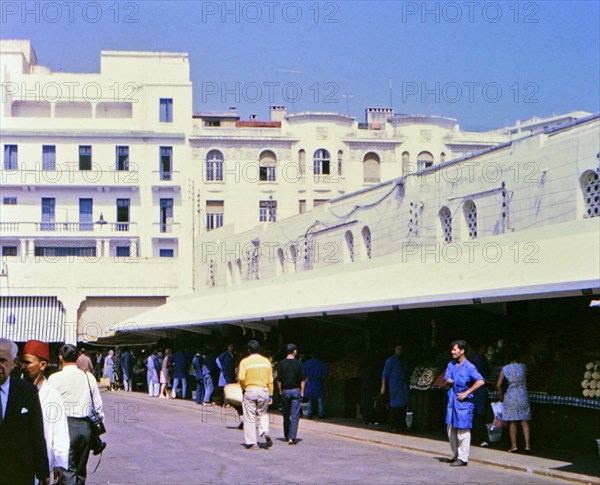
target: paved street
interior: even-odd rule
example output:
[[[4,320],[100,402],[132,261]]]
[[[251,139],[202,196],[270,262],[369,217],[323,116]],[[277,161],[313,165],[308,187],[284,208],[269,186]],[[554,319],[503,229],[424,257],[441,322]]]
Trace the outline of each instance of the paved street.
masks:
[[[463,468],[452,468],[438,460],[444,453],[427,453],[403,449],[392,444],[384,444],[375,436],[389,434],[369,431],[373,439],[363,432],[323,423],[301,422],[299,436],[303,440],[296,446],[290,446],[282,440],[281,416],[271,416],[271,435],[275,441],[273,448],[249,451],[242,447],[243,432],[238,430],[235,411],[199,407],[190,401],[151,399],[141,393],[103,392],[108,433],[103,437],[108,445],[99,468],[91,475],[98,458],[90,457],[88,484],[264,484],[354,484],[455,483],[538,484],[567,483],[561,480],[474,462]],[[403,436],[393,436],[401,441]]]

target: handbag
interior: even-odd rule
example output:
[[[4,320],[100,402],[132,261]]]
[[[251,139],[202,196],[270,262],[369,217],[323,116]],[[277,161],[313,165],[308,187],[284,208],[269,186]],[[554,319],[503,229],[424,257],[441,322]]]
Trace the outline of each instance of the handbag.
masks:
[[[86,379],[88,384],[91,401],[92,406],[91,409],[91,414],[89,418],[90,427],[93,435],[97,437],[107,432],[102,418],[95,408],[91,386],[86,372]]]

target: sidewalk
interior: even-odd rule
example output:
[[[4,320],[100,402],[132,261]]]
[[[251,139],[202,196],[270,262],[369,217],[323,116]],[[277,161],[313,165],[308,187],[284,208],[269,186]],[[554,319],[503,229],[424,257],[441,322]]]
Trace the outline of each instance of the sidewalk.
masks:
[[[507,453],[504,449],[500,450],[491,448],[471,447],[470,462],[494,466],[551,478],[566,480],[571,482],[589,484],[600,484],[600,460],[598,456],[569,453],[561,450],[542,450],[534,456]],[[448,442],[442,437],[414,433],[394,434],[364,425],[359,420],[331,418],[319,421],[302,419],[299,429],[320,433],[325,433],[351,440],[360,441],[429,454],[438,457],[448,457],[450,452]],[[118,391],[113,394],[129,399],[153,402],[160,406],[186,408],[193,412],[207,412],[208,408],[198,406],[193,400],[158,400],[143,393]],[[269,411],[275,416],[274,427],[281,427],[281,419],[277,410]],[[235,418],[236,414],[234,410],[226,410]],[[223,408],[216,406],[220,413]]]

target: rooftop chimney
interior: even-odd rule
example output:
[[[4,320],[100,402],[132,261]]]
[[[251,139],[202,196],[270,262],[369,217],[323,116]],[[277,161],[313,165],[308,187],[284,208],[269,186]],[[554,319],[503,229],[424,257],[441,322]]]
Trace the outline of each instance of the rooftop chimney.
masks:
[[[284,118],[286,114],[286,107],[284,106],[277,105],[273,105],[271,106],[270,107],[270,120],[273,121],[279,122],[283,121]]]

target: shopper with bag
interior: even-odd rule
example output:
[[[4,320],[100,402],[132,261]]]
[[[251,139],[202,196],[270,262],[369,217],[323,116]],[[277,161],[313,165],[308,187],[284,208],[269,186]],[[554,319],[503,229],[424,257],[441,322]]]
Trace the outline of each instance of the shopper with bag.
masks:
[[[520,353],[518,347],[512,347],[507,351],[510,363],[502,368],[496,386],[499,393],[499,398],[503,405],[502,419],[508,425],[511,442],[511,448],[507,451],[510,453],[518,452],[517,435],[517,425],[520,420],[525,442],[525,454],[533,454],[530,444],[530,435],[529,422],[531,419],[531,412],[528,391],[526,386],[527,368],[525,364],[520,362],[518,357]],[[509,382],[505,393],[502,385],[505,379]]]
[[[47,382],[58,391],[64,401],[69,431],[70,444],[68,468],[64,473],[64,485],[75,485],[84,484],[86,479],[88,458],[95,438],[90,421],[94,413],[103,419],[102,402],[96,381],[92,374],[78,369],[76,363],[78,355],[77,349],[74,345],[66,344],[61,348],[59,356],[62,370],[50,376]]]

